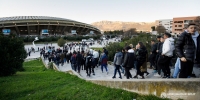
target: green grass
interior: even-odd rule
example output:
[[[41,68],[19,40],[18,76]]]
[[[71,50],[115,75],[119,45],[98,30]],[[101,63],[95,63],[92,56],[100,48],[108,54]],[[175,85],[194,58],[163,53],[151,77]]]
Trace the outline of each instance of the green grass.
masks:
[[[55,70],[45,69],[45,68],[41,61],[37,60],[33,60],[35,61],[24,62],[23,66],[24,64],[25,71],[21,72],[17,72],[17,74],[13,76],[4,77],[0,77],[0,100],[29,100],[27,99],[34,100],[131,100],[135,99],[140,100],[165,100],[167,99],[162,99],[155,96],[149,95],[147,96],[143,95],[139,95],[136,93],[129,92],[121,89],[114,89],[103,86],[97,85],[90,82],[86,82],[85,80],[80,79],[76,76],[68,74],[61,72],[53,71]]]

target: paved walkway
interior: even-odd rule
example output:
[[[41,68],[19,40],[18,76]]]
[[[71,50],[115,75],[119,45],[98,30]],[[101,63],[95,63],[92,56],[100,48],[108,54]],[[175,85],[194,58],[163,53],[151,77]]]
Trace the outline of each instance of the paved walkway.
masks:
[[[88,77],[85,70],[81,70],[80,75],[81,76],[85,79],[98,79],[96,80],[101,79],[99,80],[106,79],[112,79],[112,78],[114,74],[114,66],[112,65],[108,65],[108,74],[105,72],[105,68],[104,70],[104,74],[103,72],[102,74],[101,67],[96,68],[94,69],[95,73],[95,75],[90,75],[92,76]],[[66,63],[65,62],[63,66],[59,65],[58,67],[60,71],[65,72],[71,70],[72,70],[71,67],[71,65]],[[160,79],[160,77],[158,77],[154,76],[153,70],[151,69],[147,69],[150,74],[147,77],[145,73],[144,77],[145,75],[145,79]],[[27,59],[32,58],[36,58],[40,57],[40,53],[38,52],[34,52],[36,53],[31,53],[31,56],[28,56]],[[200,68],[195,68],[194,71],[196,75],[200,76]],[[133,77],[136,73],[136,71],[137,70],[133,69],[130,71],[132,75]],[[92,47],[102,47],[105,45],[98,45],[96,42],[95,45],[91,46]],[[37,46],[41,48],[45,46],[44,44],[38,44]],[[29,49],[33,46],[31,45],[25,45],[26,50],[28,47]],[[124,74],[122,74],[123,78],[122,76],[122,80],[126,80],[126,76],[125,78]],[[55,46],[55,48],[60,48],[56,45],[58,44],[55,44],[55,43],[51,45]],[[116,77],[116,79],[119,79],[119,75],[117,72]],[[109,40],[109,42],[114,42],[114,40]],[[48,64],[48,60],[45,60],[46,64]],[[171,72],[173,72],[173,69],[171,69]],[[140,78],[142,77],[137,77]]]

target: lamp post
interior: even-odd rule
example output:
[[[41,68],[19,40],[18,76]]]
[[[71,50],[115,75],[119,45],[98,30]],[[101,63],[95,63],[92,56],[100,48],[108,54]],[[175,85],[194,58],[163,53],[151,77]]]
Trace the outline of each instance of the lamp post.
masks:
[[[37,49],[35,44],[34,43],[34,42],[39,40],[38,37],[35,37],[35,39],[32,43],[35,50]]]

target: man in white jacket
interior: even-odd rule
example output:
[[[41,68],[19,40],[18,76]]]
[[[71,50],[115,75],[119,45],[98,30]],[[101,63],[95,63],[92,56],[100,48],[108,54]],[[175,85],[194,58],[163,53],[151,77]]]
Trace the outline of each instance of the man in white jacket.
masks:
[[[174,39],[172,38],[170,33],[165,33],[164,36],[165,42],[163,44],[162,52],[162,56],[159,57],[161,58],[159,58],[162,64],[162,68],[161,68],[164,74],[164,77],[162,78],[170,78],[170,71],[169,64],[171,59],[173,55],[173,51],[175,50],[174,43]]]

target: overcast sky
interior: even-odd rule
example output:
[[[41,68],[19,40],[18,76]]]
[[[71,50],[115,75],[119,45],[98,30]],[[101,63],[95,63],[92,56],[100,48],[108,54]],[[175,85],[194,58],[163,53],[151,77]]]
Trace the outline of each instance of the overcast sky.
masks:
[[[158,19],[172,19],[173,17],[177,17],[196,16],[200,15],[200,0],[0,0],[0,17],[21,16],[49,16],[65,18],[74,20],[90,24],[90,23],[98,21],[106,20],[113,21],[120,21],[143,22],[153,22]]]

